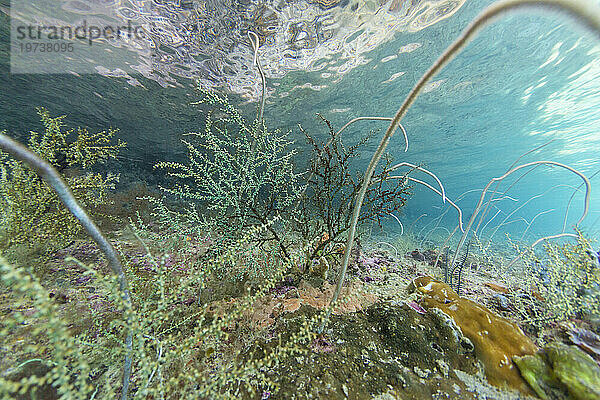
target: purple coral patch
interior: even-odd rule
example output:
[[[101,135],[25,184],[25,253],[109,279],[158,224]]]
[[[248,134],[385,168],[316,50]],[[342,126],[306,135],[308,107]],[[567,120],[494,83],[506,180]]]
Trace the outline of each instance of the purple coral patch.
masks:
[[[567,332],[569,337],[572,342],[578,346],[598,360],[600,357],[600,336],[589,330],[582,328],[572,328]]]
[[[418,313],[421,314],[425,314],[426,312],[426,310],[417,303],[415,301],[411,301],[406,304],[413,309]]]

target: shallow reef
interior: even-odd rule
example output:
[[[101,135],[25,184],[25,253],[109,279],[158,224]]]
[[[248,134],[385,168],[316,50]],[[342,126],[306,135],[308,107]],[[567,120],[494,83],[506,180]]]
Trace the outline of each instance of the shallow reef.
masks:
[[[393,394],[392,398],[421,399],[444,393],[446,397],[475,398],[466,392],[466,385],[453,373],[457,369],[472,375],[478,373],[478,365],[472,348],[469,343],[459,338],[445,320],[435,313],[420,314],[410,307],[401,303],[382,302],[373,305],[360,312],[338,315],[334,315],[326,331],[312,342],[306,354],[281,360],[278,366],[271,373],[278,377],[279,393],[267,398],[280,399],[322,398],[335,399],[367,399],[383,393]],[[294,332],[302,321],[316,313],[316,309],[303,305],[297,312],[286,315],[274,325],[277,332]],[[264,351],[278,345],[270,340],[254,345]]]
[[[412,288],[422,294],[421,303],[427,309],[437,309],[448,315],[461,331],[471,342],[478,359],[483,363],[488,381],[497,386],[501,386],[505,384],[526,394],[533,393],[530,388],[521,376],[512,361],[513,357],[535,354],[537,347],[522,331],[516,324],[495,314],[483,306],[465,298],[459,296],[446,284],[425,276],[415,279],[411,284]]]
[[[597,361],[575,346],[568,346],[568,333],[554,335],[552,343],[540,347],[519,328],[517,316],[494,300],[498,293],[509,296],[512,290],[507,281],[492,281],[481,271],[467,273],[465,293],[476,301],[458,295],[447,285],[431,277],[442,273],[426,261],[417,261],[410,255],[397,257],[367,248],[359,256],[342,291],[342,301],[333,312],[330,322],[322,333],[306,337],[311,339],[297,345],[293,352],[281,352],[274,363],[262,366],[261,371],[275,386],[241,386],[236,393],[238,399],[424,399],[428,398],[493,399],[597,399],[600,374]],[[294,341],[292,337],[326,308],[334,288],[329,281],[296,274],[288,276],[255,301],[253,305],[222,328],[228,332],[220,343],[205,342],[194,357],[206,364],[207,371],[217,371],[225,365],[250,365],[278,352]],[[117,318],[114,307],[96,281],[81,271],[80,266],[60,260],[68,253],[88,262],[97,259],[98,251],[87,241],[79,241],[44,261],[47,265],[44,283],[62,316],[68,320],[71,334],[78,335],[89,331],[93,324],[87,317],[89,302],[107,317]],[[202,291],[209,321],[216,321],[234,312],[243,299],[235,283],[212,282]],[[120,235],[119,246],[132,262],[130,272],[144,281],[152,282],[155,276],[139,243],[126,235]],[[16,380],[49,372],[48,365],[33,360],[21,369],[12,368],[4,378]],[[3,347],[3,366],[15,366],[22,358],[22,337],[7,336],[7,342],[20,343],[11,354]],[[163,263],[176,267],[190,256],[185,247],[165,258]],[[197,312],[197,306],[183,298],[171,305],[183,316]],[[26,317],[24,329],[34,329],[38,320],[30,316],[34,308],[25,304],[18,310]],[[589,345],[591,332],[571,328],[572,342],[586,340]],[[5,291],[1,308],[2,314],[11,313],[10,295]],[[39,390],[48,398],[60,398],[51,386],[40,386]],[[31,399],[31,392],[16,398]],[[145,286],[136,285],[140,293],[145,293]],[[137,386],[137,374],[134,370],[133,381]]]

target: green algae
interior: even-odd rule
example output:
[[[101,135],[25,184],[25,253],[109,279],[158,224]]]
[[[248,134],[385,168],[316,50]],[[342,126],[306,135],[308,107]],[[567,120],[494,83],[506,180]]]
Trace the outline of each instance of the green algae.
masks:
[[[446,398],[473,398],[454,371],[459,370],[469,374],[478,374],[479,367],[472,350],[465,346],[445,320],[435,313],[419,314],[407,305],[384,302],[372,305],[362,312],[339,315],[333,315],[327,330],[321,339],[326,345],[307,344],[307,352],[278,360],[278,365],[265,374],[275,377],[279,387],[277,393],[270,394],[269,399],[313,399],[325,398],[334,400],[353,399],[371,399],[375,396],[399,399],[421,399],[442,396]],[[297,312],[288,314],[277,321],[275,332],[295,332],[304,320],[312,318],[317,311],[309,306],[302,306]],[[246,354],[268,353],[271,347],[279,345],[273,341],[265,340]]]
[[[560,383],[554,375],[549,365],[545,362],[544,357],[538,353],[534,355],[528,355],[521,357],[514,357],[513,360],[518,367],[522,376],[538,396],[544,400],[551,398],[559,397],[559,395],[554,395],[550,397],[547,393],[555,393],[560,391]]]
[[[552,365],[552,369],[557,377],[567,388],[570,394],[574,399],[581,400],[585,400],[600,399],[600,368],[593,359],[575,346],[572,346],[557,343],[548,345],[545,349],[548,358]]]
[[[550,343],[542,350],[534,355],[519,357],[514,359],[522,375],[541,399],[549,399],[566,398],[578,400],[595,400],[600,399],[600,367],[593,359],[575,346],[571,346],[560,343]]]

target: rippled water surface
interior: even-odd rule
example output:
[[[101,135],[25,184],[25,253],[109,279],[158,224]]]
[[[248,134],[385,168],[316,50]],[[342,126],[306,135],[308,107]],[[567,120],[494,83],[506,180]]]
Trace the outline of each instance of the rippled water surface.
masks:
[[[358,116],[392,116],[419,77],[490,0],[443,1],[393,0],[389,2],[354,0],[270,1],[128,0],[61,0],[42,7],[47,2],[24,2],[26,13],[15,15],[5,0],[2,4],[2,83],[0,124],[19,136],[38,126],[34,108],[43,105],[56,114],[68,114],[70,122],[102,129],[108,125],[119,127],[130,148],[127,157],[121,160],[121,167],[153,179],[151,165],[163,159],[177,159],[182,153],[181,134],[198,128],[203,118],[193,104],[193,80],[229,93],[251,118],[261,96],[261,83],[248,33],[256,33],[261,44],[256,54],[267,80],[265,119],[272,128],[291,129],[300,149],[305,145],[297,124],[323,136],[327,132],[314,116],[320,112],[337,127]],[[521,161],[550,160],[571,165],[596,181],[593,174],[600,169],[600,41],[559,14],[528,11],[504,17],[485,29],[449,66],[431,80],[403,120],[410,139],[409,151],[405,153],[402,135],[395,135],[388,150],[398,159],[422,164],[436,172],[445,185],[449,198],[456,199],[466,191],[481,188],[493,177],[501,175],[519,155],[553,139],[546,147],[529,155]],[[126,62],[118,64],[112,56],[85,59],[94,75],[69,71],[56,75],[11,75],[9,63],[9,16],[42,22],[50,20],[53,24],[85,20],[98,24],[132,23],[143,28],[143,36],[104,42],[111,54],[127,54]],[[582,181],[558,168],[541,167],[517,182],[507,198],[497,202],[498,218],[502,218],[529,199],[540,194],[506,221],[507,231],[520,237],[526,229],[530,239],[562,231],[566,203]],[[415,195],[400,218],[419,229],[438,216],[445,206],[425,188],[415,188]],[[370,129],[386,130],[385,122],[360,122],[343,133],[345,142],[354,143]],[[600,227],[600,194],[593,190],[590,211],[583,225],[595,233]],[[572,225],[583,211],[583,191],[580,187],[570,206],[567,224]],[[468,217],[478,199],[478,191],[465,194],[459,202]],[[364,169],[371,155],[365,152],[355,169]],[[455,224],[456,216],[449,213],[445,220],[449,228]],[[388,229],[395,230],[398,224],[391,218]]]

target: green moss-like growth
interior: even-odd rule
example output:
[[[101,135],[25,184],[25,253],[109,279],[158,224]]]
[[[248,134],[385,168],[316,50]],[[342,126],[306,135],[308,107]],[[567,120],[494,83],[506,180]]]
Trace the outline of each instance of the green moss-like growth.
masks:
[[[522,357],[516,357],[515,361],[522,375],[535,391],[537,395],[543,399],[567,397],[577,400],[594,400],[600,398],[600,368],[593,359],[575,346],[571,346],[560,343],[551,343],[538,353]]]
[[[553,374],[550,366],[545,361],[544,357],[540,355],[540,352],[533,355],[528,355],[521,357],[514,357],[513,360],[518,367],[522,376],[538,396],[544,400],[557,397],[562,393],[560,383]],[[551,396],[547,395],[551,393],[553,394]]]
[[[567,388],[572,397],[578,400],[591,400],[600,398],[600,369],[594,360],[588,355],[576,347],[556,343],[549,345],[544,349],[549,361],[551,362],[554,373],[558,378]]]
[[[262,314],[255,318],[251,310],[259,308],[263,297],[268,296],[290,266],[286,264],[271,265],[273,275],[257,287],[217,301],[203,300],[203,293],[213,292],[222,282],[212,279],[212,271],[221,269],[226,260],[231,260],[242,268],[251,268],[245,264],[244,251],[253,240],[250,234],[230,247],[229,253],[204,263],[187,258],[189,247],[158,259],[146,252],[146,233],[134,227],[136,233],[143,242],[122,242],[121,246],[125,259],[125,271],[130,281],[133,308],[129,310],[121,298],[117,282],[102,265],[88,266],[72,260],[60,267],[79,273],[80,283],[69,281],[62,292],[46,289],[39,278],[28,275],[24,268],[13,267],[0,257],[0,272],[2,301],[0,305],[0,342],[11,348],[10,354],[2,352],[0,370],[10,372],[0,376],[0,399],[13,398],[19,393],[39,393],[49,385],[54,386],[61,399],[89,399],[95,393],[95,398],[115,399],[119,397],[123,360],[127,352],[123,341],[130,329],[133,335],[133,368],[130,391],[131,399],[238,399],[240,393],[247,393],[246,399],[256,399],[264,389],[274,393],[278,390],[274,377],[264,374],[280,359],[303,351],[312,338],[316,320],[307,320],[293,332],[286,332],[285,338],[272,338],[279,346],[255,355],[246,362],[240,362],[238,354],[263,333]],[[35,359],[42,359],[46,368],[20,368],[20,364]],[[160,241],[155,241],[152,245],[160,248]]]
[[[276,242],[286,260],[290,257],[287,247],[286,239],[273,222],[291,206],[298,193],[297,179],[292,160],[295,153],[290,147],[289,133],[268,130],[262,121],[247,122],[238,110],[232,106],[226,97],[198,86],[202,98],[199,103],[205,104],[212,108],[207,115],[203,131],[186,134],[183,142],[187,148],[188,158],[187,163],[171,162],[157,162],[156,167],[165,170],[168,176],[176,179],[173,186],[162,188],[166,192],[190,204],[186,210],[176,212],[169,210],[160,202],[154,202],[157,207],[156,215],[165,228],[176,233],[193,234],[211,232],[218,246],[213,246],[211,250],[221,250],[237,240],[252,227],[264,227],[264,233],[254,238],[260,244]]]
[[[50,247],[64,245],[80,232],[81,226],[73,215],[63,206],[55,192],[33,171],[21,163],[0,152],[0,247],[4,249],[16,244],[24,244],[30,247],[41,244]],[[113,129],[92,134],[86,128],[64,129],[63,116],[53,118],[45,108],[39,108],[38,112],[45,129],[42,133],[31,132],[27,145],[29,149],[41,156],[60,172],[76,198],[87,209],[95,207],[107,202],[107,193],[118,180],[117,176],[109,174],[105,177],[98,173],[91,172],[89,168],[116,156],[125,143],[119,140],[115,143],[111,140],[117,131]]]
[[[526,265],[525,274],[527,280],[524,286],[531,289],[539,303],[535,308],[530,304],[519,304],[524,300],[517,298],[513,299],[520,307],[532,314],[532,321],[535,321],[538,332],[544,333],[546,324],[550,321],[562,321],[576,318],[593,322],[600,320],[600,264],[596,255],[593,251],[590,240],[584,236],[583,232],[578,231],[577,243],[560,244],[549,242],[545,244],[543,253],[537,255],[532,252],[526,253]]]
[[[461,343],[444,320],[434,313],[420,315],[408,306],[387,302],[372,305],[362,312],[333,315],[325,333],[316,337],[306,348],[304,354],[282,357],[270,373],[281,389],[267,398],[274,400],[285,399],[369,399],[386,392],[395,399],[455,398],[460,392],[461,398],[472,399],[472,395],[466,392],[464,385],[455,374],[456,369],[471,374],[477,373],[478,367],[473,352],[463,348]],[[285,315],[276,322],[275,331],[282,333],[284,337],[298,330],[305,320],[313,317],[318,311],[310,306],[302,306],[298,311]],[[255,343],[256,348],[274,350],[279,344],[271,339]]]

